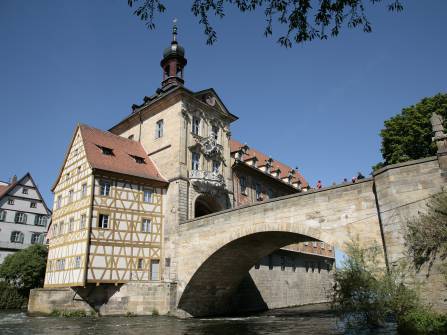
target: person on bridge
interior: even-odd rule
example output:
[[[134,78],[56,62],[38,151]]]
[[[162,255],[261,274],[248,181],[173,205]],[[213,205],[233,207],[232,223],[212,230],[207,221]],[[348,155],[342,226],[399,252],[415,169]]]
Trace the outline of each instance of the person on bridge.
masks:
[[[357,179],[358,180],[366,178],[365,177],[364,174],[363,176],[361,172],[358,172]]]
[[[323,187],[322,184],[321,180],[318,180],[316,187],[317,189],[321,189]]]

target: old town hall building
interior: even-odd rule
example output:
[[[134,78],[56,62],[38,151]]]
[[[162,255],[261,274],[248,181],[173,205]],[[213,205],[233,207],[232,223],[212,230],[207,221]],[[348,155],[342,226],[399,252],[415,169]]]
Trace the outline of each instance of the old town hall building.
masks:
[[[163,78],[161,86],[154,95],[144,97],[142,104],[132,106],[132,113],[106,132],[80,123],[74,130],[71,142],[53,188],[54,200],[52,223],[49,233],[49,254],[44,288],[79,288],[129,284],[133,282],[149,283],[176,282],[176,249],[172,237],[180,224],[193,218],[252,203],[307,190],[310,186],[298,171],[232,138],[230,128],[237,117],[230,112],[212,88],[194,92],[184,86],[185,49],[177,42],[177,28],[174,26],[172,44],[165,49],[161,63]],[[287,267],[296,269],[296,264],[305,264],[306,271],[325,273],[324,286],[330,285],[329,273],[334,253],[330,246],[318,241],[291,246],[259,262],[252,271],[270,271],[276,262],[280,271]],[[146,310],[138,310],[140,314],[151,313]],[[85,300],[87,295],[78,292]]]

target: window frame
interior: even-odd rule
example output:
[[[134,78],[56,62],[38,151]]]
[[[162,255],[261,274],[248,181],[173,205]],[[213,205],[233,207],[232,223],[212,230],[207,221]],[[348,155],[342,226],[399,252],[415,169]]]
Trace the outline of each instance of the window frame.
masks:
[[[81,268],[81,256],[76,256],[75,259],[74,264],[74,268],[77,269]]]
[[[100,191],[99,189],[100,196],[110,196],[111,190],[111,183],[109,181],[105,180],[101,180],[100,183]]]
[[[13,243],[19,243],[23,244],[24,238],[24,233],[20,231],[12,231],[10,237],[10,242]],[[13,235],[14,237],[19,236],[18,242],[16,237],[13,240]]]
[[[154,193],[153,189],[145,188],[143,190],[143,202],[146,203],[153,203]],[[147,199],[146,195],[149,194],[149,198]]]
[[[192,125],[191,130],[192,133],[196,135],[200,135],[200,127],[201,121],[199,117],[193,115],[191,125]]]
[[[239,178],[239,182],[241,193],[241,194],[246,195],[247,195],[247,177],[245,176],[240,176]]]
[[[81,186],[81,197],[83,197],[87,196],[87,183],[83,183]]]
[[[262,201],[263,199],[262,187],[261,184],[256,182],[255,185],[255,196],[257,201]]]
[[[81,214],[80,219],[80,224],[79,222],[80,228],[80,230],[85,229],[86,226],[87,216],[86,214]]]
[[[137,270],[143,270],[144,268],[144,262],[143,258],[138,258],[137,261]]]
[[[159,138],[163,137],[164,133],[164,119],[161,119],[157,121],[155,125],[155,139],[159,139]]]
[[[110,216],[109,214],[101,213],[98,216],[98,218],[97,227],[103,229],[110,229]],[[104,219],[107,218],[106,222],[104,222]]]
[[[74,197],[74,189],[70,189],[68,192],[68,203],[72,203],[74,200],[73,201]]]
[[[62,195],[58,195],[56,201],[56,209],[60,209],[62,206]]]
[[[32,231],[30,242],[32,244],[43,244],[41,243],[40,242],[40,237],[42,234],[43,233],[33,232]]]
[[[196,152],[192,152],[191,159],[191,169],[194,171],[199,171],[200,169],[200,160],[201,156],[200,153]],[[195,159],[196,158],[198,159]]]
[[[27,214],[24,212],[16,212],[14,222],[17,224],[26,224],[27,222]]]
[[[8,205],[14,205],[14,199],[12,198],[8,198]]]
[[[6,210],[0,210],[0,222],[2,222],[6,221],[6,217],[7,213]]]
[[[46,227],[48,219],[49,218],[45,215],[36,215],[35,218],[34,224],[35,226]],[[43,225],[42,223],[43,221]]]
[[[141,232],[144,233],[152,233],[152,219],[150,218],[142,218],[141,225]]]

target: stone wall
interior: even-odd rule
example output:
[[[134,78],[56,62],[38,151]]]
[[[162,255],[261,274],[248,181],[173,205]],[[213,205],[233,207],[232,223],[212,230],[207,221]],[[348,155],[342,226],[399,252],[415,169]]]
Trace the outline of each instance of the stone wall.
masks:
[[[374,173],[375,190],[379,210],[379,214],[384,240],[384,244],[388,262],[391,267],[395,263],[408,258],[405,252],[404,230],[405,222],[417,216],[419,211],[427,211],[426,202],[434,195],[446,188],[447,184],[446,174],[440,168],[437,157],[431,157],[388,166]],[[427,279],[427,268],[423,268],[416,276],[416,280],[423,284],[421,288],[421,295],[438,310],[447,311],[447,289],[442,275],[436,264]]]
[[[235,312],[249,312],[260,311],[268,309],[289,307],[309,304],[322,303],[330,301],[330,295],[333,284],[334,260],[323,257],[281,250],[263,258],[257,265],[252,268],[242,282],[233,298],[232,304]]]
[[[174,284],[166,282],[141,282],[139,283],[130,283],[122,285],[112,285],[90,286],[83,288],[61,288],[37,289],[31,290],[28,307],[28,311],[30,315],[45,315],[50,314],[54,311],[83,311],[87,313],[97,313],[104,316],[109,315],[119,315],[134,314],[138,315],[167,314],[175,307],[175,295],[176,289]]]

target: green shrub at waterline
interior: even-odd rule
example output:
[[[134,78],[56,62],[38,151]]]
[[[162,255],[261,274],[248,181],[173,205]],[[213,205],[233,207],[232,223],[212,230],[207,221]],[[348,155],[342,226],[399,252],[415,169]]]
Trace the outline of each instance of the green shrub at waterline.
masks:
[[[426,335],[443,335],[447,334],[447,315],[441,315],[430,310],[425,308],[419,308],[409,311],[398,318],[398,330],[399,334]]]
[[[345,260],[343,269],[338,269],[334,277],[335,281],[333,297],[333,306],[339,317],[347,323],[348,328],[373,328],[383,326],[388,319],[398,319],[410,311],[418,308],[420,304],[417,292],[406,285],[404,281],[405,276],[401,267],[396,267],[392,270],[387,271],[384,263],[381,267],[379,258],[380,252],[378,245],[368,249],[361,249],[356,242],[352,242],[347,249],[348,258]]]
[[[6,282],[0,282],[0,309],[19,309],[23,308],[26,304],[27,300],[17,289],[17,288],[9,286]]]
[[[25,306],[31,289],[43,286],[48,251],[46,246],[42,245],[32,245],[32,246],[7,256],[2,264],[0,264],[0,309],[10,309],[21,308]]]

